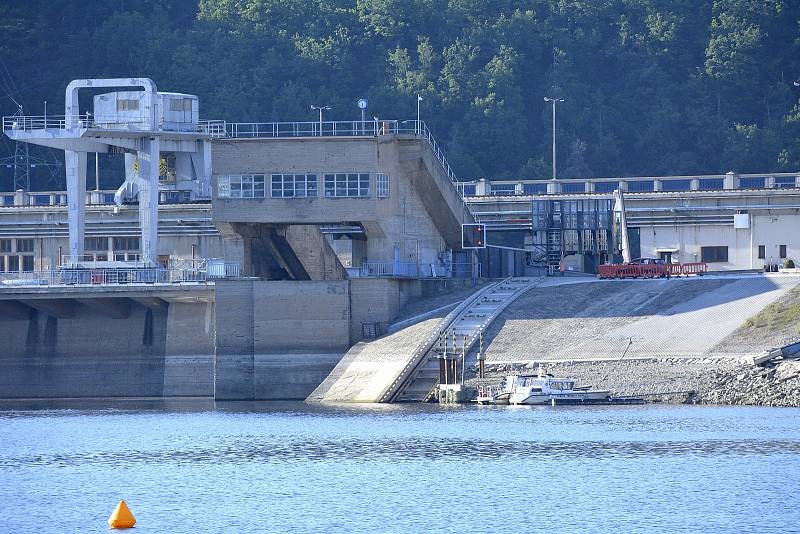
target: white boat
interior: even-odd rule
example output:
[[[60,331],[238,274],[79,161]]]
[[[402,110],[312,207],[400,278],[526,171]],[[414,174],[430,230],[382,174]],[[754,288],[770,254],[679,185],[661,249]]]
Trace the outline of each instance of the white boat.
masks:
[[[607,390],[592,390],[590,386],[576,386],[576,380],[568,378],[558,378],[540,373],[536,375],[507,375],[499,387],[479,387],[477,402],[483,404],[545,405],[550,404],[590,404],[608,401],[611,392]]]

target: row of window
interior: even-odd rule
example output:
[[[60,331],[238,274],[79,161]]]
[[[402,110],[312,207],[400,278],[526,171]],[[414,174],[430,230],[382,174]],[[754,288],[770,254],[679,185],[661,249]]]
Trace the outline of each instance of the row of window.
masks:
[[[278,173],[269,175],[270,185],[269,190],[271,198],[306,198],[319,196],[318,174],[310,173]],[[370,173],[329,173],[323,175],[323,193],[325,198],[370,198]],[[252,175],[217,175],[218,198],[266,198],[266,174],[254,174]],[[387,198],[390,190],[388,174],[378,172],[375,176],[375,185],[376,197]]]
[[[0,272],[30,272],[34,271],[34,255],[0,255]]]
[[[138,251],[140,247],[140,241],[139,237],[116,237],[111,240],[114,251]],[[109,250],[109,237],[86,237],[84,244],[84,250],[88,252],[105,251]]]
[[[0,253],[8,253],[15,252],[17,253],[34,252],[34,239],[0,239]]]
[[[758,245],[758,259],[766,259],[766,245]],[[779,259],[787,259],[787,245],[779,245]]]
[[[724,263],[729,261],[728,256],[728,246],[712,246],[710,247],[701,247],[701,261],[705,263]],[[766,245],[758,245],[758,259],[766,259]],[[783,259],[787,258],[787,245],[779,245],[779,258]]]

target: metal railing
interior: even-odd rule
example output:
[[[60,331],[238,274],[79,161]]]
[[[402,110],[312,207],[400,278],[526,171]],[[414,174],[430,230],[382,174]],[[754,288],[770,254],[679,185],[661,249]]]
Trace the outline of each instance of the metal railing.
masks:
[[[396,261],[381,261],[367,260],[358,267],[346,267],[345,270],[350,278],[380,277],[391,278],[473,278],[473,263],[453,263],[445,264]],[[480,263],[475,264],[478,278],[480,275]]]
[[[132,117],[127,115],[123,116],[99,116],[88,113],[79,115],[16,116],[4,116],[2,120],[2,131],[28,131],[50,129],[66,130],[76,128],[91,128],[115,130],[150,130],[150,117],[143,115]],[[170,131],[193,132],[207,134],[213,137],[223,137],[227,136],[226,122],[222,120],[201,120],[197,124],[187,123],[181,123],[181,128],[166,130]],[[163,130],[163,124],[158,124],[158,130]]]
[[[446,158],[442,147],[436,140],[424,121],[410,120],[386,120],[380,119],[367,121],[317,121],[299,122],[225,123],[226,137],[233,138],[280,138],[303,137],[332,137],[336,136],[353,137],[364,136],[371,137],[383,135],[401,134],[418,135],[425,139],[450,180],[456,184],[457,180],[455,173]]]
[[[218,279],[229,278],[239,278],[241,274],[239,262],[211,259],[213,260],[199,260],[195,266],[172,267],[148,266],[139,262],[128,262],[123,266],[113,264],[118,262],[91,262],[75,261],[55,269],[25,272],[12,272],[0,273],[0,285],[7,287],[51,286],[88,286],[111,285],[154,284],[208,283]]]

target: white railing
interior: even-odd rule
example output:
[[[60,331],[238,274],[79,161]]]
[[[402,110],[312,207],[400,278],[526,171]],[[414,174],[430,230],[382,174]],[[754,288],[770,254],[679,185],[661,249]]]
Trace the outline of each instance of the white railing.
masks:
[[[87,286],[110,285],[155,284],[206,283],[225,278],[239,278],[241,274],[239,262],[219,260],[199,260],[193,265],[186,265],[178,268],[152,267],[140,262],[111,262],[83,261],[72,257],[71,262],[55,269],[26,272],[13,272],[0,273],[0,286],[11,287],[46,286]]]
[[[127,115],[123,116],[98,116],[87,113],[79,115],[15,116],[4,116],[2,120],[2,131],[26,131],[51,129],[62,130],[77,128],[91,128],[115,130],[144,130],[149,131],[150,119],[143,115],[132,117]],[[227,136],[226,122],[222,120],[203,120],[194,125],[190,123],[183,124],[176,130],[188,132],[194,131],[216,137],[223,137]],[[158,125],[160,130],[162,126]]]
[[[369,260],[362,263],[361,267],[350,267],[344,268],[350,278],[378,277],[395,278],[472,278],[473,263],[454,263],[448,264],[408,262],[400,261],[379,261]],[[480,264],[476,264],[479,277],[480,273]]]

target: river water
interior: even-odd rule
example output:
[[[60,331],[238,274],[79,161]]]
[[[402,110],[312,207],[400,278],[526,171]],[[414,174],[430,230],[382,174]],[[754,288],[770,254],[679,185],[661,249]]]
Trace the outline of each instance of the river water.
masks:
[[[0,533],[108,532],[106,520],[120,498],[124,498],[137,519],[136,533],[223,532],[788,532],[800,530],[800,409],[670,406],[568,407],[311,406],[301,403],[223,404],[207,402],[82,402],[47,405],[0,404]]]

